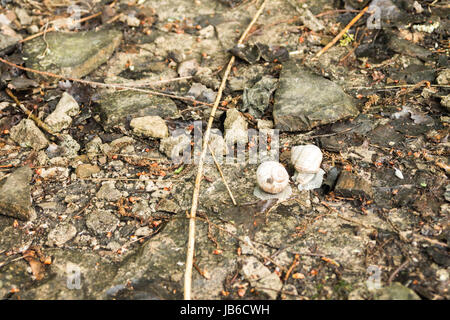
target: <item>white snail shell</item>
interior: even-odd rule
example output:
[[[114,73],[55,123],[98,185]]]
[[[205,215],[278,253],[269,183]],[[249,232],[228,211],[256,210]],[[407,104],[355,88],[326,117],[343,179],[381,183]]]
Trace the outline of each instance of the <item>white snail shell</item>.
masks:
[[[298,173],[303,174],[310,174],[319,172],[320,167],[323,157],[321,150],[317,146],[309,144],[311,145],[296,146],[291,149],[291,161],[295,168]]]
[[[259,166],[256,173],[258,186],[264,191],[268,193],[275,194],[279,193],[284,190],[287,186],[289,182],[289,176],[286,170],[283,165],[278,162],[274,161],[266,161]]]

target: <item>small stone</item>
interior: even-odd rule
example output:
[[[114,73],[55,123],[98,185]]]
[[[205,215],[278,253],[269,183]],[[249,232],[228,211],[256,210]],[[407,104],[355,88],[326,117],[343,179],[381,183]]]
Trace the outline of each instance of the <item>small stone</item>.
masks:
[[[77,156],[80,149],[80,145],[78,143],[71,135],[67,134],[61,134],[59,137],[61,141],[59,144],[60,149],[61,148],[62,152],[62,156],[68,157],[69,158],[73,158]]]
[[[369,182],[362,178],[352,173],[347,171],[343,171],[340,175],[336,184],[335,189],[336,194],[341,195],[345,197],[359,197],[359,196],[367,198],[373,198],[373,191],[371,186]]]
[[[117,252],[122,247],[119,243],[115,241],[111,241],[111,242],[107,244],[106,249],[111,250],[109,251]]]
[[[15,46],[22,38],[21,36],[17,34],[14,30],[9,27],[8,25],[0,23],[0,51]]]
[[[449,95],[443,96],[441,99],[441,105],[447,109],[447,112],[450,112],[450,93]]]
[[[132,119],[129,125],[133,128],[133,132],[137,135],[141,135],[146,137],[159,138],[164,138],[169,136],[168,128],[165,122],[161,117],[157,116],[148,116],[142,117]]]
[[[100,153],[101,149],[102,141],[100,137],[96,136],[94,138],[87,143],[86,143],[85,147],[86,153],[89,159],[91,160]]]
[[[17,143],[22,147],[30,147],[35,150],[39,150],[45,148],[49,143],[46,137],[40,130],[32,120],[28,119],[24,119],[18,124],[10,129],[10,135],[11,139]]]
[[[67,179],[69,176],[70,171],[69,168],[65,167],[52,167],[48,168],[42,168],[40,173],[40,177],[47,180],[54,180],[61,181]]]
[[[207,39],[209,38],[213,38],[215,35],[215,31],[214,26],[210,25],[207,25],[209,26],[203,28],[198,32],[201,38]]]
[[[199,68],[199,64],[198,63],[195,59],[190,59],[192,60],[187,60],[180,63],[177,70],[180,77],[186,77],[195,75],[195,74]]]
[[[408,288],[397,282],[396,282],[391,285],[387,287],[381,289],[377,291],[376,295],[377,295],[376,299],[379,300],[421,300],[419,296],[412,290]]]
[[[248,124],[245,119],[241,114],[236,108],[233,108],[226,111],[226,118],[224,123],[225,135],[225,141],[229,144],[233,144],[237,142],[239,143],[246,144],[248,141]]]
[[[420,3],[416,1],[414,1],[413,6],[416,12],[417,13],[419,14],[423,12],[424,10]]]
[[[20,24],[25,25],[23,26],[29,25],[32,23],[32,19],[28,14],[25,9],[18,7],[16,8],[15,9],[15,13],[20,22]]]
[[[140,227],[142,228],[138,228],[135,233],[135,236],[140,237],[146,237],[152,234],[152,232],[150,228],[146,227]]]
[[[446,201],[450,202],[450,184],[446,185],[445,194],[444,192],[444,197]]]
[[[404,179],[404,177],[402,173],[399,169],[395,168],[394,167],[395,172],[395,176],[399,178],[400,179]]]
[[[189,96],[202,101],[207,101],[205,102],[211,103],[215,100],[217,93],[200,83],[194,83],[191,87],[187,94],[187,96]]]
[[[245,278],[249,281],[252,287],[255,287],[256,290],[263,292],[268,295],[270,299],[276,299],[277,296],[283,285],[280,279],[276,274],[271,272],[266,266],[253,256],[245,257],[242,262],[242,273]]]
[[[88,215],[86,222],[87,227],[96,234],[103,235],[109,232],[113,232],[117,227],[119,223],[119,219],[114,216],[111,211],[101,210],[97,210],[99,211],[95,211]]]
[[[210,136],[209,145],[216,158],[216,160],[220,162],[219,160],[221,156],[225,155],[228,151],[228,147],[226,143],[219,130],[216,130],[212,129],[211,132]],[[210,152],[209,147],[207,151],[207,156],[210,156]],[[213,159],[208,159],[209,163],[214,163]]]
[[[440,72],[439,73],[436,79],[437,83],[440,85],[448,85],[450,82],[450,69],[446,68],[448,69],[445,69]]]
[[[86,164],[82,164],[78,166],[77,165],[75,172],[78,178],[82,178],[81,179],[90,177],[94,174],[100,172],[100,167],[96,166],[98,165]]]
[[[56,228],[52,229],[48,235],[47,245],[51,246],[55,246],[59,247],[61,246],[72,239],[76,236],[77,231],[76,227],[69,223],[64,223],[57,225]]]
[[[184,134],[175,137],[173,136],[162,139],[161,141],[159,150],[165,154],[174,161],[178,163],[187,157],[190,159],[190,153],[191,147],[190,145],[191,141],[190,136]],[[180,154],[183,154],[183,158],[181,158]]]
[[[447,270],[444,269],[440,269],[436,271],[436,276],[439,281],[444,282],[448,281],[449,277],[449,274]]]
[[[102,184],[102,186],[96,194],[97,198],[102,199],[109,201],[118,201],[121,197],[121,192],[115,188],[115,183],[112,181],[108,181]]]
[[[0,213],[8,216],[22,220],[29,220],[34,213],[32,206],[30,183],[32,175],[32,171],[28,166],[24,166],[11,173],[7,178],[0,182]]]
[[[167,199],[162,199],[158,204],[157,208],[155,208],[159,211],[162,211],[172,213],[177,213],[180,209],[180,208],[173,200]]]
[[[53,131],[58,132],[69,127],[72,122],[71,116],[77,115],[79,111],[79,106],[75,99],[68,93],[64,92],[61,98],[54,111],[45,119],[45,123],[49,125],[49,126]]]
[[[28,26],[27,28],[27,32],[30,34],[34,34],[39,32],[39,28],[38,26],[33,24],[33,25]]]
[[[315,17],[309,9],[302,8],[298,8],[298,9],[301,13],[300,15],[300,19],[305,26],[309,29],[314,32],[317,32],[322,30],[325,28],[321,21]]]
[[[134,216],[143,221],[148,221],[151,217],[152,211],[148,204],[148,201],[144,200],[137,202],[133,205],[132,212]]]
[[[273,129],[274,127],[273,121],[269,120],[258,119],[257,122],[257,127],[259,130],[266,129]]]
[[[128,16],[127,14],[126,21],[127,25],[131,27],[139,27],[141,22],[138,18],[133,15],[129,14]]]
[[[267,76],[265,76],[260,80],[251,88],[245,88],[242,96],[243,102],[243,106],[242,111],[247,111],[254,117],[258,118],[262,116],[266,110],[269,104],[272,94],[275,90],[277,86],[278,80]]]

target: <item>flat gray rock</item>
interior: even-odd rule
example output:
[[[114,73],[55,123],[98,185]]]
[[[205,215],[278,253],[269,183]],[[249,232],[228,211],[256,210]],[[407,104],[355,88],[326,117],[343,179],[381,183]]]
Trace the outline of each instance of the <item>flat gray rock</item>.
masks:
[[[45,148],[49,143],[45,135],[40,130],[32,120],[28,119],[24,119],[15,126],[11,128],[11,132],[10,136],[12,140],[19,144],[22,147],[31,147],[32,149],[39,150]]]
[[[23,49],[26,66],[30,68],[62,75],[66,77],[80,78],[88,74],[107,61],[114,51],[119,45],[122,39],[122,34],[119,30],[111,30],[76,32],[72,33],[58,32],[53,32],[46,34],[45,40],[41,37],[32,40],[25,43]],[[29,73],[30,77],[35,77],[38,75]]]
[[[276,127],[282,131],[306,131],[318,126],[336,122],[336,121],[356,116],[359,112],[352,98],[343,91],[341,87],[329,80],[323,77],[313,73],[308,69],[304,67],[297,61],[292,60],[284,63],[279,82],[279,86],[275,94],[275,101],[273,110],[273,114]]]
[[[121,91],[103,95],[98,102],[99,103],[97,111],[98,111],[100,115],[101,123],[105,130],[109,130],[116,125],[125,125],[126,122],[134,118],[148,116],[160,116],[161,118],[174,117],[178,116],[178,110],[175,103],[169,98],[131,91]]]
[[[0,51],[3,50],[7,49],[13,46],[18,43],[18,42],[23,38],[19,35],[12,29],[8,26],[0,23]]]
[[[29,184],[32,176],[32,171],[30,167],[25,166],[16,170],[8,176],[1,186],[0,189],[0,213],[8,216],[22,220],[29,220],[34,212],[32,205],[31,193]]]

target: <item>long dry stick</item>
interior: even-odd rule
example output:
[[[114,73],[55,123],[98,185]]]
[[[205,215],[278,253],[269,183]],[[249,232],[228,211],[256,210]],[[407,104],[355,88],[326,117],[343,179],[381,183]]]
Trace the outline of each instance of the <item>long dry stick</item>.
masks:
[[[209,142],[208,145],[208,147],[210,151],[215,164],[221,176],[223,182],[227,190],[234,205],[236,206],[237,204],[225,178],[220,166],[220,165],[216,159],[214,152],[210,146]]]
[[[316,54],[315,58],[321,57],[320,56],[334,45],[350,28],[361,18],[368,9],[370,7],[366,6],[359,14],[355,16],[345,28],[329,43],[321,50]]]
[[[200,190],[200,185],[203,175],[203,165],[207,150],[207,146],[209,141],[211,129],[215,114],[223,93],[226,83],[228,77],[235,60],[235,56],[232,56],[228,64],[222,79],[222,81],[218,91],[216,99],[212,108],[205,133],[203,144],[196,177],[190,213],[189,230],[186,264],[184,283],[184,300],[191,300],[192,271],[195,245],[195,219],[198,206],[198,201]],[[242,44],[250,30],[264,10],[267,0],[264,0],[261,6],[244,32],[239,39],[238,44]]]
[[[66,80],[80,83],[94,87],[101,87],[119,89],[128,90],[146,93],[153,95],[162,96],[171,98],[179,100],[188,101],[197,104],[212,106],[212,104],[208,103],[185,97],[160,92],[156,91],[137,88],[133,87],[129,85],[117,84],[110,84],[79,79],[75,78],[67,77],[60,75],[48,72],[41,71],[25,67],[20,66],[2,58],[0,58],[0,62],[25,71],[41,75],[58,79]]]
[[[22,43],[33,39],[52,31],[56,31],[56,27],[51,27],[41,32],[37,33],[19,41],[19,43]],[[102,13],[103,12],[99,12],[97,13],[96,13],[87,17],[74,21],[73,24],[81,23],[86,21],[97,17],[101,15]]]

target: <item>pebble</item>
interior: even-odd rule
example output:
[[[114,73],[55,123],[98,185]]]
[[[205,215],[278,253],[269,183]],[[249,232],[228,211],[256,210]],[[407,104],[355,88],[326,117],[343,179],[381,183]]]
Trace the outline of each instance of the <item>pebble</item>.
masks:
[[[180,77],[186,77],[195,75],[195,74],[199,68],[199,64],[198,63],[195,59],[190,59],[192,60],[187,60],[180,63],[177,70]]]
[[[236,108],[233,108],[226,111],[226,118],[224,123],[225,135],[225,141],[229,144],[233,144],[237,142],[245,145],[248,141],[248,124],[245,119],[241,114]]]
[[[107,181],[102,184],[102,186],[96,194],[97,198],[102,199],[109,201],[118,201],[121,197],[121,192],[115,188],[115,182],[113,181]]]
[[[111,211],[103,210],[95,211],[88,215],[86,222],[87,227],[95,233],[100,235],[105,234],[109,232],[113,232],[117,227],[120,221],[115,216]]]
[[[17,143],[22,147],[30,147],[35,150],[39,150],[45,148],[49,143],[46,137],[33,121],[29,119],[24,119],[15,126],[10,129],[10,135],[11,139]]]
[[[94,174],[100,172],[100,167],[96,166],[98,165],[86,164],[82,164],[78,166],[77,167],[75,171],[78,178],[88,178],[92,176]]]
[[[61,246],[75,237],[77,233],[77,231],[76,227],[71,224],[67,223],[63,223],[58,225],[53,229],[52,229],[48,235],[47,245],[60,247]]]
[[[157,116],[147,116],[135,118],[131,120],[130,125],[133,129],[134,134],[141,136],[149,137],[154,138],[164,138],[169,136],[168,128],[165,122],[161,117]]]
[[[72,121],[71,117],[77,115],[80,109],[78,104],[76,100],[68,93],[64,92],[54,111],[45,119],[45,123],[48,124],[51,129],[55,132],[59,132],[71,126]]]
[[[34,214],[34,211],[32,207],[32,202],[30,184],[32,175],[32,171],[29,167],[25,166],[12,172],[6,179],[0,189],[0,213],[11,217],[23,220],[28,220],[32,218]]]

